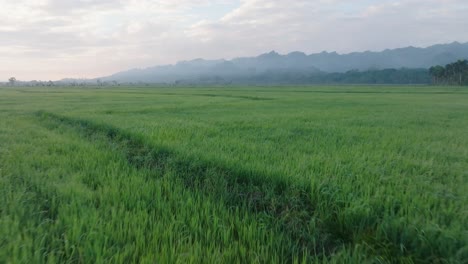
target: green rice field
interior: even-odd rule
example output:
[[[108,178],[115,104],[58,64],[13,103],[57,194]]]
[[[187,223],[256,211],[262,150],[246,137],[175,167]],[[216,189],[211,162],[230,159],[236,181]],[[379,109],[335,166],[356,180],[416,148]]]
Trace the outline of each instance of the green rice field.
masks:
[[[341,86],[227,87],[0,87],[0,263],[468,263],[468,88],[419,86]]]

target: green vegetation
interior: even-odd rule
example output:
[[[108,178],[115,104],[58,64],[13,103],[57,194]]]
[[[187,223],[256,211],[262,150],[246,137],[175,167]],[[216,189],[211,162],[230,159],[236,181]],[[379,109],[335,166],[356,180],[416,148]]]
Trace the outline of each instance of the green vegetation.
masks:
[[[323,263],[465,263],[468,258],[467,210],[468,142],[468,89],[457,87],[298,87],[120,88],[0,88],[0,196],[0,262],[30,263],[221,263]]]
[[[439,65],[439,66],[430,67],[429,72],[432,78],[432,83],[439,85],[445,84],[443,85],[468,85],[468,60],[459,60],[456,62],[448,64],[444,67]]]
[[[318,84],[410,84],[431,84],[431,77],[427,69],[394,69],[372,70],[363,71],[355,70],[344,72],[326,73],[328,72],[300,70],[269,70],[263,73],[249,75],[247,76],[224,77],[218,76],[201,76],[197,78],[192,78],[182,79],[175,82],[178,85],[225,85],[229,84],[252,85],[256,85],[260,84],[267,85],[295,85]]]

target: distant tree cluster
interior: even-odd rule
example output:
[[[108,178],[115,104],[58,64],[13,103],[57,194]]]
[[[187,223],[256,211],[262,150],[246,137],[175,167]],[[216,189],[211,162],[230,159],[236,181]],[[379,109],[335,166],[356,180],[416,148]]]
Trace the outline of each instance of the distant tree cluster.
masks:
[[[8,82],[10,86],[14,86],[16,82],[17,81],[15,77],[10,77],[8,80]]]
[[[83,80],[77,79],[67,79],[56,81],[50,81],[52,80],[46,81],[37,80],[25,81],[18,80],[14,77],[10,77],[7,82],[0,82],[0,86],[9,86],[14,87],[12,86],[31,87],[41,87],[64,86],[79,86],[81,87],[88,86],[92,87],[97,86],[119,86],[123,84],[114,80],[108,81],[101,81],[101,79],[92,80],[82,79]],[[124,83],[130,85],[141,85],[145,84],[140,82],[135,84],[131,83]]]
[[[55,86],[55,83],[50,80],[48,81],[39,81],[35,80],[29,81],[22,81],[18,80],[14,77],[10,77],[7,83],[4,83],[5,85],[10,86]],[[3,84],[1,83],[0,83],[1,86]]]
[[[444,67],[439,65],[438,66],[434,66],[429,69],[429,72],[432,78],[432,83],[439,85],[468,85],[468,60],[459,60],[456,62],[448,64]]]

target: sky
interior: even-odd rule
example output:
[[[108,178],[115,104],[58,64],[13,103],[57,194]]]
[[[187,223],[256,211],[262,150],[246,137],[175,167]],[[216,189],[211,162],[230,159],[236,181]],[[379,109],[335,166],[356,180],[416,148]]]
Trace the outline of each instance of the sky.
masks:
[[[142,68],[198,58],[213,59],[254,56],[274,50],[283,54],[295,51],[314,53],[324,51],[344,53],[369,50],[373,51],[410,46],[423,47],[441,43],[468,42],[468,0],[241,0],[0,0],[0,83],[13,76],[20,80],[56,80],[64,78],[90,78],[106,76],[119,71],[135,68]]]

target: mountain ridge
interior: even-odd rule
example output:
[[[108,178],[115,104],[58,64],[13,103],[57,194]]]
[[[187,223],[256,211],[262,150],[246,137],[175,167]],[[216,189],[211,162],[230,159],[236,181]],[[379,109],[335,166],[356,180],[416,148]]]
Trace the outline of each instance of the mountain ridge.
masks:
[[[282,55],[273,50],[254,57],[240,57],[229,60],[223,59],[212,60],[198,59],[180,61],[174,64],[153,66],[146,68],[136,68],[116,73],[109,76],[94,79],[99,79],[103,81],[159,83],[172,83],[180,81],[195,80],[210,78],[221,78],[225,80],[235,80],[239,78],[246,78],[262,74],[278,72],[297,73],[343,73],[351,70],[358,71],[408,68],[413,69],[426,69],[435,65],[444,65],[459,59],[468,59],[468,43],[453,42],[448,44],[437,44],[424,48],[410,46],[408,47],[375,51],[354,52],[342,54],[324,51],[319,53],[307,54],[300,51],[294,51]]]

